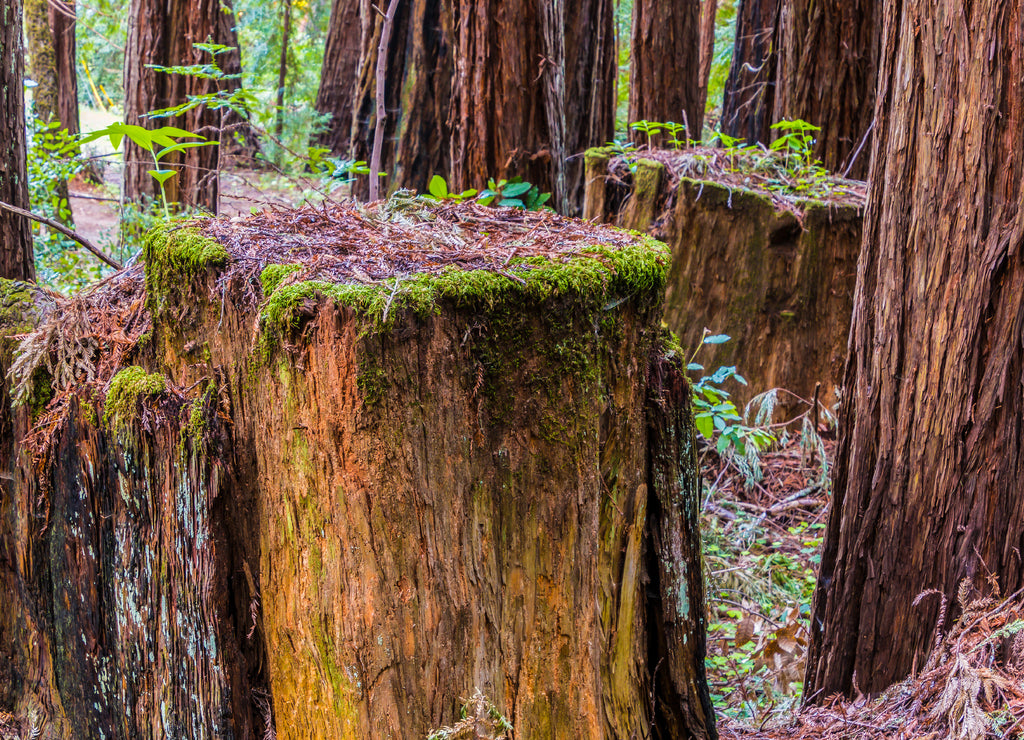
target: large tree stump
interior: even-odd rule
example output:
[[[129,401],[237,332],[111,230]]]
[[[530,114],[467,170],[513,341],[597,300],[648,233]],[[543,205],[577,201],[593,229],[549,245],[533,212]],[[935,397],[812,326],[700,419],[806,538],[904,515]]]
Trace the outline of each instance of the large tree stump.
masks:
[[[705,609],[698,522],[698,481],[689,392],[679,357],[660,327],[668,254],[657,242],[552,216],[395,200],[368,210],[333,208],[160,229],[149,236],[144,261],[86,297],[65,302],[14,284],[7,287],[9,333],[39,327],[7,355],[16,366],[7,390],[29,398],[23,407],[4,405],[3,494],[0,522],[0,585],[11,598],[0,616],[0,708],[49,737],[249,737],[273,728],[278,738],[377,737],[424,738],[431,729],[458,724],[460,706],[479,690],[520,737],[715,737],[704,675]]]
[[[646,231],[667,243],[673,252],[667,286],[665,321],[686,347],[695,348],[701,341],[703,328],[732,337],[729,343],[704,347],[699,357],[705,368],[734,364],[750,381],[748,388],[736,387],[736,399],[745,402],[755,393],[779,386],[810,400],[820,382],[822,402],[833,403],[842,381],[861,233],[862,205],[858,199],[835,202],[785,199],[709,179],[694,179],[673,173],[669,156],[665,163],[642,158],[629,170],[606,148],[588,151],[585,219]],[[780,396],[780,402],[791,405],[792,400]]]

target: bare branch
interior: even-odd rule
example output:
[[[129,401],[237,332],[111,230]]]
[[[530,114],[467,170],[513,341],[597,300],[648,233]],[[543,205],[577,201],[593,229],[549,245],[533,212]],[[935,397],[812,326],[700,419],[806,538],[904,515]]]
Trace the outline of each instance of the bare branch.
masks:
[[[88,240],[71,229],[58,222],[4,202],[0,200],[0,208],[43,224],[59,232],[72,239],[84,247],[106,264],[116,269],[122,269],[122,264],[107,255]]]

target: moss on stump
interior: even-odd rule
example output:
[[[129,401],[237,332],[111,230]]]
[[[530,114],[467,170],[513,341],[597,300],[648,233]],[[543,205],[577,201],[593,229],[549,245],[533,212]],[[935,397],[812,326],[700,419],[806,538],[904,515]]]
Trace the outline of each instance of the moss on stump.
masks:
[[[152,717],[175,717],[155,735],[309,737],[424,737],[434,728],[457,725],[460,706],[477,688],[518,737],[715,737],[714,722],[704,678],[704,592],[698,521],[699,486],[688,383],[660,325],[669,262],[666,247],[650,239],[547,215],[422,202],[402,196],[370,209],[266,214],[238,222],[208,221],[191,232],[161,230],[151,235],[144,268],[153,328],[140,321],[122,368],[98,363],[96,388],[106,389],[105,425],[85,424],[80,394],[63,392],[50,406],[66,408],[33,461],[8,458],[7,469],[35,465],[19,503],[46,500],[50,526],[34,526],[56,579],[20,591],[12,622],[0,631],[0,654],[17,657],[0,677],[0,697],[18,711],[42,705],[48,726],[73,736],[133,737],[152,734]],[[23,548],[25,509],[0,517],[4,541]],[[80,595],[70,591],[78,581],[97,584]],[[31,685],[12,682],[20,675],[44,676]]]

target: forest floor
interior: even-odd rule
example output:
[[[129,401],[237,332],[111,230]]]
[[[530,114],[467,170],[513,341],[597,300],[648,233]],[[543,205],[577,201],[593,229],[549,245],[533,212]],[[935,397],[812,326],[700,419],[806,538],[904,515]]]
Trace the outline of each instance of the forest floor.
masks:
[[[809,740],[818,738],[860,740],[888,738],[931,740],[1024,737],[1024,606],[1019,593],[1007,598],[961,593],[959,620],[936,633],[934,651],[918,674],[889,689],[881,697],[847,700],[837,695],[824,698],[820,706],[800,708],[811,602],[830,498],[828,470],[835,448],[835,439],[823,439],[824,458],[811,459],[799,433],[760,457],[761,477],[755,481],[748,470],[708,448],[701,459],[705,488],[703,519],[709,585],[708,680],[716,710],[720,737],[726,740]]]

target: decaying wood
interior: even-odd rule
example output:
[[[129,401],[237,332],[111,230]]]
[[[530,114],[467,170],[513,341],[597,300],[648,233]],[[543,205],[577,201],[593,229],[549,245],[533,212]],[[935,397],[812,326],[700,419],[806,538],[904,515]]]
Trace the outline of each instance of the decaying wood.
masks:
[[[4,359],[80,336],[90,337],[90,380],[58,386],[39,412],[2,400],[0,586],[14,601],[0,612],[0,710],[65,737],[425,737],[432,728],[459,726],[459,706],[478,689],[521,737],[716,737],[704,676],[704,596],[698,520],[699,488],[688,384],[679,358],[666,352],[660,322],[666,254],[628,234],[546,215],[398,198],[366,210],[336,206],[203,223],[204,232],[173,226],[149,235],[143,268],[135,266],[73,303],[61,301]],[[129,364],[150,389],[121,406],[109,400]],[[17,322],[38,323],[31,293]],[[479,718],[479,698],[466,711]]]
[[[994,0],[981,5],[943,0],[925,4],[886,4],[872,158],[873,179],[858,270],[832,510],[826,535],[811,625],[812,639],[805,692],[818,697],[854,690],[854,680],[864,692],[878,692],[925,662],[937,619],[950,623],[960,607],[955,596],[961,583],[996,582],[1005,594],[1024,586],[1024,497],[1020,496],[1021,420],[1024,410],[1020,333],[1024,296],[1024,5],[1018,0]],[[945,596],[913,604],[917,595],[932,588]]]
[[[762,391],[781,387],[810,402],[819,382],[822,387],[821,401],[830,406],[838,400],[844,370],[857,257],[860,249],[864,183],[843,180],[832,201],[810,201],[797,194],[754,189],[758,175],[733,171],[728,155],[720,150],[700,148],[688,153],[651,151],[629,167],[608,148],[588,151],[586,218],[648,232],[671,246],[673,257],[667,289],[665,319],[685,347],[696,348],[703,339],[703,329],[732,337],[726,344],[705,346],[698,361],[711,371],[721,366],[736,366],[749,383],[728,388],[741,405]],[[710,169],[681,176],[697,160]],[[788,396],[780,399],[779,410],[797,409]]]

